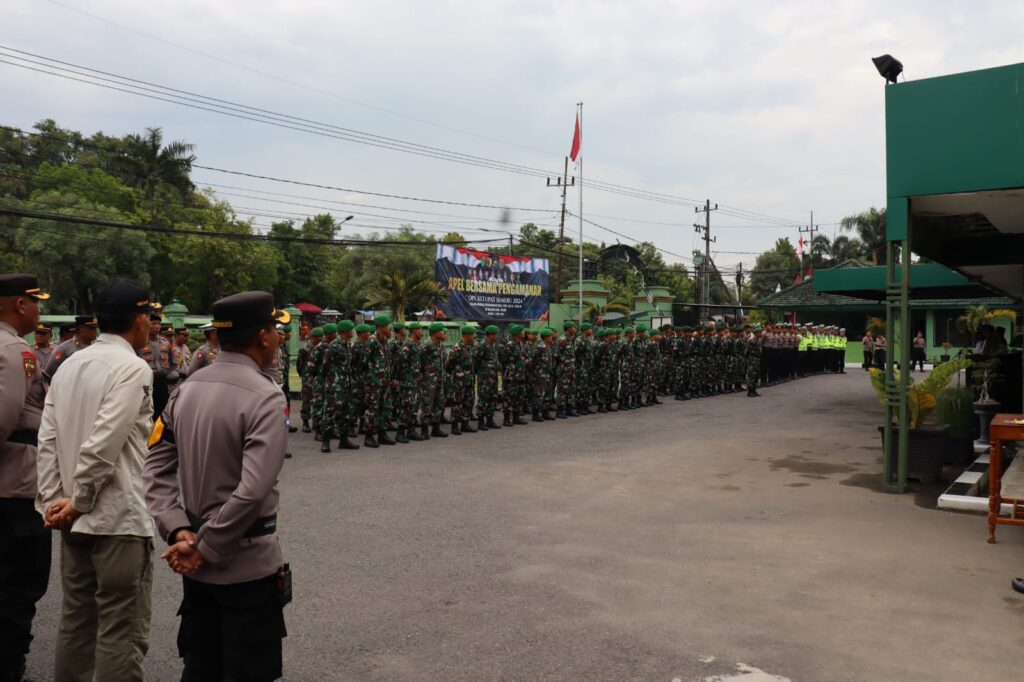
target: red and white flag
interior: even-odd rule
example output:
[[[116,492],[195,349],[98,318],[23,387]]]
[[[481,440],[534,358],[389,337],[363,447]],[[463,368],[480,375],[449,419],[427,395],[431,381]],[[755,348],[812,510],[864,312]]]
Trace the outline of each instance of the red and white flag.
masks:
[[[799,255],[802,256],[804,252],[804,239],[801,234],[798,242],[799,246]]]
[[[580,152],[582,139],[581,128],[580,126],[579,115],[577,114],[573,139],[569,156],[572,161],[575,162]]]

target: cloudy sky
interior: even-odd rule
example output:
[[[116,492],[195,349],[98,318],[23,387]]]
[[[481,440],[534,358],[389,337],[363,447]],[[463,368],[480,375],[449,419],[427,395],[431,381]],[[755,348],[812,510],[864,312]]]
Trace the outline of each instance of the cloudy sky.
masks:
[[[663,203],[590,188],[584,192],[585,235],[593,241],[630,241],[604,228],[688,257],[698,245],[693,204],[708,197],[721,208],[711,217],[719,267],[751,266],[756,253],[808,223],[810,212],[830,237],[843,216],[884,203],[883,82],[868,59],[888,51],[903,61],[909,80],[1023,61],[1020,39],[1024,2],[738,2],[732,1],[394,2],[163,0],[5,0],[0,45],[310,121],[558,173],[571,141],[576,102],[584,101],[584,178],[677,197]],[[47,116],[70,128],[120,134],[160,125],[168,138],[194,142],[200,164],[281,178],[388,194],[541,210],[512,212],[512,229],[525,220],[556,226],[560,194],[538,177],[434,159],[244,120],[77,83],[0,63],[1,123],[25,128]],[[502,229],[499,210],[423,203],[284,184],[197,170],[195,180],[245,189],[219,189],[242,212],[265,226],[276,215],[311,215],[326,200],[376,206],[333,205],[339,216],[356,215],[346,230],[368,232],[368,226],[395,226],[401,218],[426,229],[452,228],[474,238],[494,237],[475,228]],[[568,202],[575,213],[578,197],[573,190]],[[579,222],[571,217],[568,228],[578,235]]]

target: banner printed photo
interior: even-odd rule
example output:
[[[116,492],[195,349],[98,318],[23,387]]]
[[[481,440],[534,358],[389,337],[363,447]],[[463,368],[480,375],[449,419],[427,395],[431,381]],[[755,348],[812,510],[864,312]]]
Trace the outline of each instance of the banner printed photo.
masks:
[[[441,307],[448,319],[464,319],[476,321],[504,321],[537,320],[548,310],[549,290],[549,259],[499,255],[448,245],[438,244],[436,250],[435,279],[449,294],[448,299]]]

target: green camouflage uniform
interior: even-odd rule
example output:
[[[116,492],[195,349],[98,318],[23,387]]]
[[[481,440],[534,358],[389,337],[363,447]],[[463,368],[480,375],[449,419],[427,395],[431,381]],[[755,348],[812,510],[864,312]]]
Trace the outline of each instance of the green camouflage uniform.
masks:
[[[448,354],[445,365],[452,408],[452,422],[457,424],[471,419],[474,401],[474,359],[472,346],[464,345],[461,341],[452,347]]]
[[[632,346],[632,340],[624,336],[621,340],[617,342],[618,350],[619,385],[618,402],[622,403],[627,401],[632,398],[633,392],[632,384],[633,380],[633,368],[634,364]]]
[[[644,390],[651,399],[656,398],[659,388],[662,371],[662,365],[660,341],[656,342],[649,338],[645,345],[645,375],[646,379],[643,386]]]
[[[296,367],[300,377],[302,386],[301,391],[301,399],[302,403],[300,411],[300,415],[303,423],[308,423],[312,415],[313,389],[313,377],[311,373],[311,356],[314,349],[311,345],[304,345],[299,349],[296,359]]]
[[[421,401],[422,360],[421,355],[423,351],[420,344],[408,337],[394,348],[394,378],[398,386],[398,392],[395,404],[397,425],[400,430],[409,430],[418,425],[417,416]]]
[[[359,360],[358,383],[360,387],[361,406],[364,411],[363,416],[365,427],[369,434],[387,430],[389,417],[388,386],[390,380],[389,361],[385,340],[374,333],[364,342],[357,345]]]
[[[326,422],[333,430],[333,437],[347,436],[353,424],[352,357],[352,345],[339,335],[329,344],[324,356],[324,367],[331,372],[329,383],[331,394],[324,399],[329,406],[324,412],[332,421]]]
[[[557,380],[556,405],[559,411],[574,406],[576,386],[576,337],[563,335],[552,345],[556,348],[557,362],[556,370]]]
[[[762,345],[761,338],[755,335],[748,339],[746,346],[745,367],[746,381],[748,390],[755,390],[758,386],[760,374],[760,365],[762,350]]]
[[[420,392],[424,419],[432,424],[438,423],[442,420],[445,407],[445,375],[444,344],[427,340],[422,347],[420,352],[422,384]]]
[[[322,415],[324,394],[322,385],[323,379],[321,372],[322,365],[327,343],[321,342],[311,351],[308,370],[312,395],[310,412],[313,430],[317,431],[322,423],[321,419]]]
[[[527,401],[526,382],[526,351],[525,344],[514,338],[509,337],[502,343],[499,352],[499,359],[502,372],[502,387],[504,402],[504,410],[506,414],[528,412],[531,408]]]
[[[575,352],[576,359],[575,380],[576,391],[575,404],[582,409],[586,409],[595,402],[595,384],[593,374],[593,360],[595,345],[594,338],[581,333],[577,338]]]
[[[477,378],[477,390],[478,394],[477,407],[478,419],[486,419],[492,416],[499,406],[499,392],[498,375],[501,368],[499,357],[500,346],[496,340],[493,344],[484,339],[483,343],[475,344],[473,351],[473,369]]]

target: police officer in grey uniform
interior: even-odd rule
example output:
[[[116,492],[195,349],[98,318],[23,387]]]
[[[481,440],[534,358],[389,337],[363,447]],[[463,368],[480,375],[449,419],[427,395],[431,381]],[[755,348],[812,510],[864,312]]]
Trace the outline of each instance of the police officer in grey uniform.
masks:
[[[39,316],[39,301],[49,298],[40,289],[35,275],[27,274],[0,274],[0,681],[20,681],[25,671],[25,659],[32,639],[31,626],[36,604],[46,591],[51,561],[51,538],[34,506],[34,499],[37,492],[36,446],[45,392],[42,373],[36,356],[22,337],[36,328]]]
[[[188,368],[187,375],[191,376],[198,370],[215,363],[219,348],[216,330],[211,324],[207,324],[200,327],[206,337],[206,342],[196,349],[192,356],[192,358]]]
[[[164,327],[160,322],[161,318],[159,313],[153,313],[150,318],[150,338],[146,347],[139,351],[139,355],[149,364],[154,374],[153,393],[154,415],[159,415],[166,405],[169,395],[179,378],[179,374],[173,349],[173,343],[160,334]]]
[[[283,465],[287,441],[284,394],[264,371],[274,361],[280,339],[274,323],[288,323],[288,313],[276,310],[270,293],[251,291],[223,298],[213,304],[213,321],[222,348],[215,364],[190,376],[173,395],[154,428],[144,472],[147,502],[161,535],[171,544],[162,557],[184,578],[178,646],[184,662],[183,680],[274,680],[282,676],[282,639],[285,635],[283,607],[290,597],[290,576],[276,532],[279,497],[277,481]]]
[[[51,343],[53,331],[51,325],[40,321],[36,326],[34,333],[34,342],[32,350],[37,359],[37,365],[41,372],[48,362],[54,351],[55,347]]]
[[[43,370],[44,380],[48,383],[52,381],[52,377],[63,362],[75,352],[92,344],[97,336],[98,323],[94,315],[75,316],[75,323],[76,331],[74,337],[59,344],[54,350]]]

